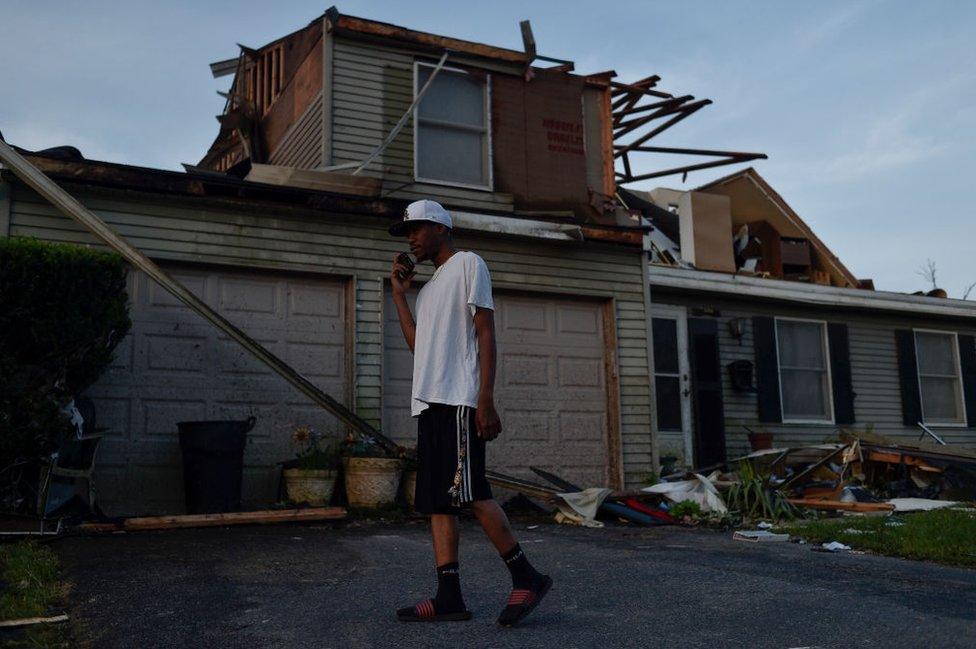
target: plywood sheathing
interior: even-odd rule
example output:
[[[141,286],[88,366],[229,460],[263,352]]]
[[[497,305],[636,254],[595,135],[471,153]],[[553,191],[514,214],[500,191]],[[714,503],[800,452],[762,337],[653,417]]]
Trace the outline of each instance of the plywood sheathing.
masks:
[[[732,273],[736,270],[731,241],[732,228],[729,197],[701,192],[684,192],[679,199],[679,219],[680,237],[683,252],[687,252],[687,261],[693,263],[697,269]]]
[[[492,119],[495,189],[512,194],[517,207],[531,209],[557,209],[571,206],[578,215],[588,213],[587,164],[582,107],[584,79],[580,76],[536,68],[532,81],[508,75],[494,75],[492,79]]]
[[[303,115],[311,103],[321,92],[323,82],[321,24],[317,23],[310,26],[307,33],[300,33],[291,41],[286,41],[284,45],[284,83],[282,91],[261,121],[261,134],[265,146],[264,150],[270,154],[274,152],[287,130]],[[311,40],[317,30],[318,38]]]

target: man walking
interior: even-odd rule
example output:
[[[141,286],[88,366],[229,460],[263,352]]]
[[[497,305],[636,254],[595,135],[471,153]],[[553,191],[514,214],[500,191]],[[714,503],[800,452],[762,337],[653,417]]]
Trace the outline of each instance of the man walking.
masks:
[[[403,335],[414,356],[411,411],[418,419],[416,511],[430,516],[438,585],[435,597],[396,611],[401,621],[454,621],[471,619],[461,593],[458,560],[458,514],[462,508],[470,508],[512,574],[513,589],[497,623],[511,627],[530,613],[551,587],[552,579],[534,570],[515,539],[505,513],[494,500],[485,473],[485,446],[502,432],[493,398],[496,357],[491,281],[486,264],[476,253],[454,249],[451,217],[439,203],[425,199],[408,205],[403,220],[388,228],[392,236],[405,236],[418,263],[430,260],[437,270],[418,293],[415,321],[406,298],[413,274],[409,263],[395,257],[390,277],[393,298]]]

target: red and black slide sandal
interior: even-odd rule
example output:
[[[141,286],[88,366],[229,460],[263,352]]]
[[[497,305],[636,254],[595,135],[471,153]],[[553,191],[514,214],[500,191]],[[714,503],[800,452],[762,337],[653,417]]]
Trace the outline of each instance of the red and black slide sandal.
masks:
[[[397,617],[400,621],[409,622],[434,622],[465,621],[472,619],[472,613],[466,610],[460,611],[439,613],[436,609],[433,599],[427,599],[413,606],[399,609],[397,612]]]
[[[514,589],[511,593],[507,604],[499,616],[497,621],[500,625],[509,627],[515,625],[531,613],[539,604],[552,586],[553,580],[548,576],[544,576],[542,581],[535,589]]]

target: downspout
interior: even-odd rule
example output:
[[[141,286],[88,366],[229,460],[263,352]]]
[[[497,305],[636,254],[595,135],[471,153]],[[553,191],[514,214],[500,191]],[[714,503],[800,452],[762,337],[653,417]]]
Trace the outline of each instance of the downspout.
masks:
[[[651,463],[654,471],[660,471],[660,452],[658,440],[659,436],[657,419],[656,396],[656,385],[654,369],[653,329],[652,320],[652,303],[650,285],[650,263],[652,248],[650,233],[646,231],[642,238],[641,269],[645,312],[647,363],[649,394],[650,432],[651,442]]]
[[[26,184],[36,191],[60,211],[76,221],[117,252],[131,264],[144,272],[183,303],[233,339],[249,353],[370,442],[375,443],[391,453],[398,451],[398,446],[345,406],[324,392],[283,361],[224,318],[164,271],[154,262],[116,233],[102,220],[18,153],[4,141],[0,139],[0,163],[9,168]]]

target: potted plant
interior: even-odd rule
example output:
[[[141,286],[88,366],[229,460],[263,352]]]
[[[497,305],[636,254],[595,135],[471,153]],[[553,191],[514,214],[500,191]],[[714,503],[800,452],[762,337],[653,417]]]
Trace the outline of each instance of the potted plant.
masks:
[[[307,426],[297,426],[292,433],[292,441],[301,448],[296,457],[295,466],[283,470],[288,499],[293,502],[319,506],[328,504],[332,497],[341,457],[338,444],[325,444],[323,436]]]
[[[403,462],[400,457],[390,457],[376,445],[358,440],[350,436],[345,441],[342,452],[346,491],[349,505],[353,507],[373,508],[394,503],[398,492]]]

